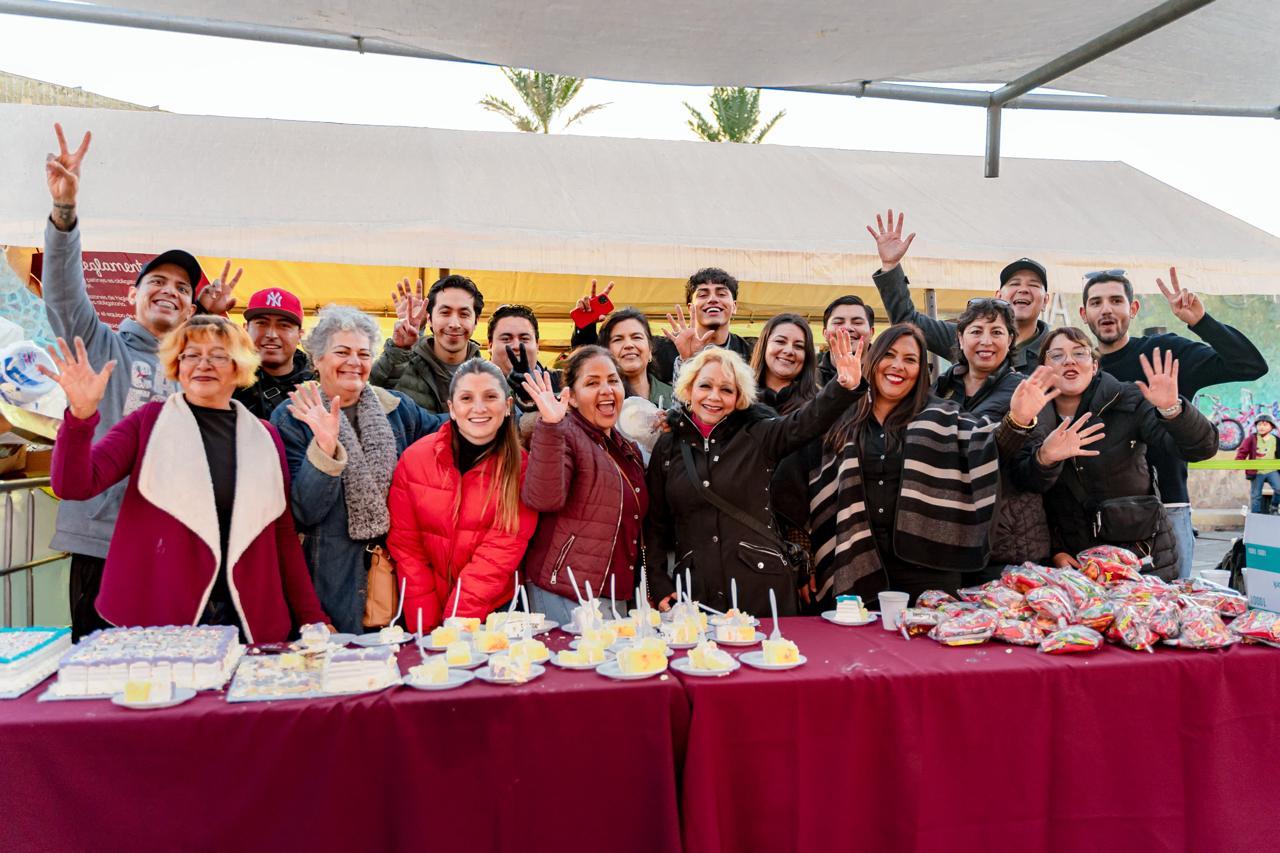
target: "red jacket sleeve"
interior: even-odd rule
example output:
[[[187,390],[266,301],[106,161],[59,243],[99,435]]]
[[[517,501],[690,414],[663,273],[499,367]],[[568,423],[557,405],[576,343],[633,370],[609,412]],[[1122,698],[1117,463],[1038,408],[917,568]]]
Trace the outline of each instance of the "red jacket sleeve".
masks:
[[[513,578],[536,528],[538,515],[521,501],[518,514],[518,525],[514,532],[506,532],[500,529],[495,516],[494,526],[479,543],[460,573],[462,591],[458,609],[458,616],[483,618],[498,605],[507,600],[514,588]],[[527,471],[528,459],[522,452],[522,477]]]
[[[307,567],[295,526],[289,499],[290,491],[290,477],[283,444],[278,434],[270,424],[263,422],[276,445],[280,459],[286,508],[280,517],[276,519],[274,526],[280,563],[281,580],[287,604],[296,624],[330,623],[330,619],[322,609]]]
[[[87,500],[100,494],[129,475],[139,456],[139,435],[144,407],[121,420],[97,443],[93,443],[93,435],[101,416],[96,412],[87,419],[76,418],[68,409],[58,433],[51,461],[51,485],[58,498],[73,500]]]
[[[536,424],[530,444],[527,466],[521,490],[522,501],[535,512],[559,512],[567,502],[575,468],[572,443],[568,439],[568,430],[573,428],[566,418],[557,423],[551,424],[541,420]]]
[[[434,628],[442,621],[440,596],[436,589],[436,581],[424,543],[424,532],[419,523],[413,485],[418,478],[418,458],[421,448],[416,452],[412,446],[402,457],[394,472],[388,499],[390,526],[387,538],[388,547],[396,564],[397,577],[405,583],[404,606],[404,624],[412,630],[417,630],[419,608],[421,611],[424,630]]]
[[[1256,458],[1256,434],[1250,433],[1242,442],[1236,451],[1235,458],[1238,460],[1250,460]]]

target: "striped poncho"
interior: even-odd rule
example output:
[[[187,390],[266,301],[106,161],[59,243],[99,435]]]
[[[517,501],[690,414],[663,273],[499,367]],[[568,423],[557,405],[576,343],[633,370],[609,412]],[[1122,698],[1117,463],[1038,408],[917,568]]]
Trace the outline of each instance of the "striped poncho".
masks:
[[[976,570],[986,565],[989,552],[989,529],[998,500],[999,472],[993,425],[961,412],[955,403],[935,399],[906,427],[903,442],[903,467],[893,537],[896,556],[911,563],[948,570]],[[882,569],[868,513],[857,442],[852,440],[836,453],[824,448],[819,466],[809,472],[811,534],[820,593],[846,593],[860,579]]]

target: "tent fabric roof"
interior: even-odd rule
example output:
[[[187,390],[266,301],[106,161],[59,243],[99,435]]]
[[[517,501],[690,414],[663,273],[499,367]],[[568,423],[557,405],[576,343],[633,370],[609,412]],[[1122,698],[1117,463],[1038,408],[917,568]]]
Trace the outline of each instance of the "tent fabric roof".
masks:
[[[1058,0],[906,0],[890,3],[861,0],[664,0],[558,0],[554,3],[531,3],[527,0],[422,0],[412,3],[377,0],[337,4],[308,0],[223,0],[214,8],[202,0],[119,0],[95,5],[383,39],[464,59],[590,77],[646,82],[786,87],[865,81],[918,81],[944,83],[1005,83],[1160,5],[1158,0],[1064,3]],[[1135,99],[1248,106],[1280,105],[1280,3],[1252,0],[1219,0],[1052,83],[1058,89]]]
[[[919,233],[908,261],[915,286],[989,291],[1001,265],[1025,254],[1048,264],[1052,284],[1074,289],[1083,271],[1120,266],[1132,271],[1141,290],[1175,263],[1188,286],[1209,293],[1280,293],[1280,240],[1119,162],[1009,160],[1001,181],[984,180],[972,157],[529,134],[472,132],[0,105],[0,245],[39,246],[49,202],[41,164],[54,143],[52,124],[61,120],[72,145],[87,128],[95,133],[80,191],[86,249],[144,252],[182,245],[202,256],[678,279],[702,266],[723,266],[745,281],[814,284],[865,284],[879,263],[865,225],[888,206],[907,212],[909,228]]]

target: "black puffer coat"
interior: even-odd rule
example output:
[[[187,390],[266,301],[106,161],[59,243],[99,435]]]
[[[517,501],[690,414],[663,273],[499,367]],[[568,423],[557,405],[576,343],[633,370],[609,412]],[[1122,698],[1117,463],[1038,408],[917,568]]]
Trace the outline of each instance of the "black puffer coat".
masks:
[[[730,578],[736,579],[740,609],[758,615],[769,613],[768,589],[774,589],[781,615],[794,615],[797,605],[797,578],[784,559],[776,540],[740,523],[706,501],[689,480],[680,446],[690,446],[696,470],[709,489],[771,530],[777,529],[769,485],[779,459],[825,433],[865,391],[865,383],[852,392],[833,381],[812,401],[791,415],[779,417],[761,404],[730,414],[704,440],[684,406],[670,413],[671,432],[662,436],[655,446],[646,475],[650,500],[646,526],[646,558],[651,596],[657,600],[675,591],[672,579],[666,572],[668,554],[674,554],[676,572],[691,571],[694,598],[722,611],[730,606]]]
[[[1013,472],[1015,484],[1028,491],[1043,491],[1053,550],[1073,555],[1098,543],[1094,530],[1097,503],[1112,498],[1158,494],[1146,457],[1147,447],[1159,447],[1171,456],[1194,462],[1212,457],[1218,449],[1217,428],[1184,398],[1180,415],[1165,421],[1134,384],[1122,382],[1100,371],[1081,398],[1077,413],[1092,412],[1091,424],[1103,420],[1105,439],[1088,446],[1100,452],[1098,456],[1074,458],[1045,469],[1034,458],[1041,441],[1029,442],[1020,453]],[[1172,532],[1162,506],[1155,536],[1145,542],[1119,543],[1141,556],[1152,555],[1152,572],[1169,581],[1177,575],[1177,557]],[[1041,413],[1040,422],[1054,429],[1061,421],[1052,402]],[[1085,506],[1076,496],[1077,489],[1095,506]]]

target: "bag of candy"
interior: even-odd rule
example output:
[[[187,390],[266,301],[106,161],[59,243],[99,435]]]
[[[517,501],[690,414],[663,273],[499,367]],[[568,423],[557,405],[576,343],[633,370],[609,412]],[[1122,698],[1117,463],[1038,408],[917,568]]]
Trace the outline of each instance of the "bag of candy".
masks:
[[[1001,581],[1005,586],[1018,592],[1025,594],[1031,590],[1049,583],[1049,569],[1028,561],[1019,566],[1008,565],[1002,572]]]
[[[1031,590],[1026,596],[1027,605],[1038,615],[1050,621],[1053,625],[1057,625],[1061,619],[1070,624],[1074,619],[1075,609],[1067,592],[1055,585],[1048,585]]]
[[[1090,579],[1103,583],[1109,583],[1123,579],[1136,580],[1141,577],[1141,562],[1134,553],[1126,549],[1109,545],[1099,545],[1080,552],[1077,556],[1077,561],[1081,567],[1081,571]]]
[[[970,645],[986,642],[994,635],[998,622],[998,616],[993,610],[978,609],[942,621],[929,632],[929,637],[945,645]]]
[[[1078,623],[1100,632],[1105,632],[1110,626],[1114,618],[1114,606],[1113,602],[1105,600],[1093,604],[1079,611],[1076,617]]]
[[[1109,640],[1136,650],[1153,651],[1152,646],[1161,639],[1150,627],[1147,621],[1145,608],[1126,603],[1120,603],[1114,607],[1114,620],[1106,635]]]
[[[1216,611],[1206,607],[1192,607],[1182,614],[1181,623],[1181,632],[1177,642],[1178,647],[1197,649],[1218,649],[1239,641],[1239,637],[1232,634]]]
[[[1067,593],[1075,609],[1080,610],[1102,600],[1106,597],[1105,590],[1082,573],[1074,568],[1060,568],[1050,571],[1049,576],[1050,582]]]
[[[1184,597],[1198,606],[1208,607],[1216,611],[1222,617],[1231,618],[1240,616],[1248,610],[1247,598],[1233,591],[1217,589],[1215,590],[1205,590],[1193,592]]]
[[[1258,610],[1250,609],[1230,623],[1229,630],[1243,638],[1247,642],[1257,641],[1271,644],[1280,643],[1280,614]]]
[[[962,601],[944,602],[937,608],[937,612],[941,613],[944,617],[949,618],[980,609],[982,609],[980,605],[974,602]]]
[[[1038,647],[1038,651],[1050,654],[1064,654],[1093,651],[1099,648],[1103,641],[1103,637],[1099,632],[1082,625],[1072,625],[1054,632],[1045,637]]]
[[[928,609],[937,609],[944,604],[956,602],[956,598],[948,593],[940,590],[926,590],[920,594],[917,600],[917,607]]]
[[[1019,619],[1001,618],[994,634],[995,639],[1011,644],[1028,646],[1037,645],[1044,639],[1045,633],[1034,621]]]
[[[985,588],[977,603],[985,607],[996,611],[1002,615],[1014,618],[1031,613],[1023,594],[1001,584],[989,588]]]
[[[1174,601],[1166,598],[1159,598],[1153,602],[1148,611],[1147,616],[1148,624],[1152,631],[1164,639],[1173,639],[1179,635],[1181,626],[1181,612]]]
[[[958,589],[956,594],[962,602],[976,603],[984,591],[982,586],[975,586]]]
[[[905,609],[900,618],[900,630],[904,637],[908,639],[928,633],[946,617],[938,611],[919,607]]]

